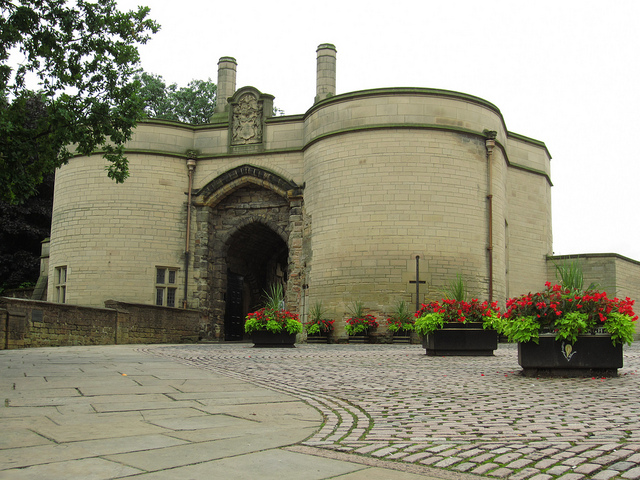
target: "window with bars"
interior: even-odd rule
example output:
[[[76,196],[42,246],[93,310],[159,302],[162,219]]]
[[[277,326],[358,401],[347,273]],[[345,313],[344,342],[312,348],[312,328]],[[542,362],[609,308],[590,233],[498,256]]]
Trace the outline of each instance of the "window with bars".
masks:
[[[156,276],[155,287],[156,295],[155,304],[161,306],[176,307],[177,277],[177,269],[162,267],[156,267]]]
[[[66,290],[67,270],[67,266],[61,266],[55,268],[55,276],[54,280],[55,294],[55,301],[59,303],[66,303]]]

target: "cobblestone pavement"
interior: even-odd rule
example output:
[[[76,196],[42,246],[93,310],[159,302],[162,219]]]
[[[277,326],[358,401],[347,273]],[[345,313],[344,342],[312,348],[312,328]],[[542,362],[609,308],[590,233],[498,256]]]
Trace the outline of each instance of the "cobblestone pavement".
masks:
[[[501,344],[494,357],[428,357],[420,345],[300,345],[294,349],[253,349],[250,344],[149,347],[149,353],[176,358],[180,362],[215,371],[296,396],[318,409],[325,417],[324,426],[303,445],[403,463],[421,465],[496,478],[540,480],[619,479],[640,479],[640,406],[637,400],[640,384],[640,346],[625,347],[624,365],[617,378],[553,379],[526,378],[521,375],[515,345]]]

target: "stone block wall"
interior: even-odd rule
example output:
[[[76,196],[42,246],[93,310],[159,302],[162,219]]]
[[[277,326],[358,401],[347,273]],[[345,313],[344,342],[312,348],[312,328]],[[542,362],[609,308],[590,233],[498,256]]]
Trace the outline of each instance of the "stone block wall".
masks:
[[[54,276],[56,268],[65,266],[67,270],[67,303],[96,307],[102,306],[107,299],[114,298],[123,301],[155,304],[155,267],[178,268],[177,280],[178,290],[177,304],[181,305],[184,277],[184,260],[186,225],[186,192],[188,188],[186,160],[169,156],[161,157],[153,155],[133,154],[129,157],[130,177],[122,184],[117,184],[108,178],[103,170],[104,160],[99,155],[77,158],[57,171],[50,249],[48,300],[56,301]]]
[[[200,312],[189,310],[182,310],[117,302],[107,302],[110,308],[96,308],[73,305],[0,297],[0,349],[86,345],[104,345],[130,343],[177,343],[197,341],[208,337],[208,324]]]

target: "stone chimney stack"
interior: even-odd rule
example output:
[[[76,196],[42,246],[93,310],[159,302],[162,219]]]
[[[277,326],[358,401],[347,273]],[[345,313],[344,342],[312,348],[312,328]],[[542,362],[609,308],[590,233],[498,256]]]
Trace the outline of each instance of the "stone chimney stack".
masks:
[[[336,47],[331,44],[320,44],[317,49],[317,82],[315,103],[335,95],[336,93]]]
[[[221,57],[218,63],[217,101],[216,106],[215,113],[222,113],[228,110],[228,98],[234,95],[236,88],[236,71],[237,63],[235,58],[231,57]]]

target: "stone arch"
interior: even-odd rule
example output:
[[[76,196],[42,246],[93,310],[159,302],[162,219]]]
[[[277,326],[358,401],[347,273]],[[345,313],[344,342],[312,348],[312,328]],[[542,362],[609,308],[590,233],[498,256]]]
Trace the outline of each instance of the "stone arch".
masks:
[[[300,195],[303,188],[291,180],[287,180],[279,174],[260,167],[248,164],[244,164],[226,171],[212,180],[203,187],[194,193],[200,201],[208,206],[213,207],[229,195],[235,191],[248,183],[262,186],[273,191],[284,198],[293,195]]]
[[[242,340],[238,327],[248,311],[260,307],[263,291],[268,288],[268,284],[278,279],[285,287],[287,307],[294,312],[298,311],[300,284],[300,258],[301,242],[294,240],[301,238],[302,189],[293,182],[265,169],[248,165],[242,165],[221,174],[197,192],[199,253],[198,293],[202,306],[208,310],[213,330],[221,338],[228,340]],[[235,321],[230,319],[229,309],[235,309]]]

